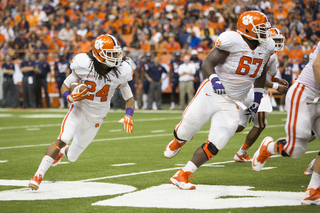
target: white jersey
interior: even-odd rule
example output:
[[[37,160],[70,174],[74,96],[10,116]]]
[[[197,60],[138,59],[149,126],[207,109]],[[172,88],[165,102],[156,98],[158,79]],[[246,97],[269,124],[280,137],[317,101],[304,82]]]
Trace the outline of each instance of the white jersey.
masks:
[[[320,42],[319,42],[316,47],[310,55],[309,57],[309,61],[302,71],[297,80],[297,82],[305,85],[314,91],[318,93],[320,93],[320,89],[317,85],[314,74],[313,69],[313,63],[316,58],[320,48]]]
[[[127,82],[132,80],[132,71],[131,67],[128,62],[124,61],[117,69],[119,70],[119,76],[117,77],[113,74],[109,74],[110,81],[104,78],[98,80],[98,75],[95,71],[93,64],[93,62],[86,53],[77,54],[72,61],[70,68],[72,69],[72,72],[63,83],[69,88],[71,84],[76,81],[86,84],[88,88],[89,94],[85,100],[77,102],[74,102],[74,106],[80,109],[85,115],[88,119],[96,121],[100,121],[105,118],[110,108],[110,103],[111,99],[114,95],[115,89],[119,87],[123,94],[124,99],[126,100],[133,96],[130,88]]]
[[[268,61],[269,57],[274,51],[275,44],[273,40],[269,39],[265,42],[261,44],[256,48],[252,50],[239,33],[233,31],[229,31],[221,34],[217,39],[216,44],[216,48],[226,51],[230,53],[225,62],[216,66],[215,69],[218,76],[225,88],[226,94],[231,98],[236,100],[243,101],[246,97],[249,91],[254,83],[255,79],[260,77],[263,71],[263,68]]]

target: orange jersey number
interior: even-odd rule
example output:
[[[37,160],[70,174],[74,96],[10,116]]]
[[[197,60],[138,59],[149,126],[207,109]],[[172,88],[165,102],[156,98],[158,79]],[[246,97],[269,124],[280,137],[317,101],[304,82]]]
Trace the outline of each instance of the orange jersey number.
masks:
[[[247,56],[242,56],[240,59],[239,65],[236,71],[237,74],[241,75],[245,75],[249,73],[250,68],[249,64],[257,64],[257,68],[254,73],[249,76],[253,78],[257,75],[257,74],[262,64],[263,60],[261,59],[255,58],[253,59]]]
[[[96,95],[97,97],[101,97],[100,101],[102,102],[107,101],[108,92],[110,87],[110,85],[105,85],[102,89],[97,92]],[[85,81],[86,86],[87,84],[88,90],[89,92],[94,93],[96,90],[96,83],[91,81]],[[94,99],[94,95],[93,94],[89,94],[87,97],[87,99],[92,100]]]

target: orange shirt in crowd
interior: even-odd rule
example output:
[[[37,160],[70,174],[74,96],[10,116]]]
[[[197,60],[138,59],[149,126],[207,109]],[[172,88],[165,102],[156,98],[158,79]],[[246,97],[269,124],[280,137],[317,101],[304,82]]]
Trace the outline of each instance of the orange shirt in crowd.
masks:
[[[289,59],[297,60],[302,61],[303,57],[303,53],[304,54],[302,50],[291,50],[289,55]]]
[[[145,42],[140,42],[140,49],[145,53],[149,51],[150,51],[151,46],[149,42],[147,41],[143,41]]]
[[[91,48],[91,42],[87,40],[88,41],[79,41],[76,46],[76,48],[77,50],[80,45],[81,48],[81,52],[84,53],[88,52]]]
[[[181,50],[181,47],[179,43],[175,41],[171,44],[170,41],[166,46],[166,50],[170,52],[175,52],[173,51]]]

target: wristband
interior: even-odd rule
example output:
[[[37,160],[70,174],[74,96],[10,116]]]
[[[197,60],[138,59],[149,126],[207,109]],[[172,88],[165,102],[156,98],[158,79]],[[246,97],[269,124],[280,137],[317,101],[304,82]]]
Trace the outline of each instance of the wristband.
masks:
[[[273,83],[272,89],[273,89],[277,90],[279,86],[279,84],[280,83],[277,82]]]
[[[65,91],[63,95],[63,97],[66,101],[67,99],[67,98],[70,94],[70,92],[69,91]]]
[[[133,116],[133,112],[134,112],[132,108],[127,108],[126,111],[126,115],[128,115],[132,117]]]

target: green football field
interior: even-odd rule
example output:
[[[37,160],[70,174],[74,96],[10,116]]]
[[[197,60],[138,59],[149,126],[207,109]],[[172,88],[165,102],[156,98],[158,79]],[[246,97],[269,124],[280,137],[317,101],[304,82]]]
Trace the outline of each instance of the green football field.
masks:
[[[123,125],[116,122],[124,116],[124,111],[110,111],[94,140],[75,163],[69,163],[67,159],[63,158],[61,164],[49,169],[38,191],[33,192],[26,188],[28,182],[34,175],[47,148],[59,135],[61,122],[67,111],[55,109],[47,110],[17,110],[1,109],[0,114],[0,212],[185,212],[320,212],[320,206],[300,206],[300,201],[311,177],[302,175],[311,160],[315,158],[319,150],[319,143],[318,139],[310,143],[306,154],[298,159],[286,158],[276,155],[267,162],[264,170],[258,173],[253,171],[250,163],[233,163],[233,157],[235,153],[243,143],[246,135],[252,125],[248,126],[243,132],[234,135],[223,150],[219,154],[197,170],[191,182],[197,185],[197,190],[187,191],[180,190],[168,182],[175,172],[191,159],[196,148],[205,142],[208,134],[209,123],[193,136],[193,140],[186,144],[177,156],[171,159],[167,159],[162,155],[166,146],[173,138],[173,130],[175,126],[181,119],[182,111],[136,111],[133,117],[134,125],[134,134],[127,134],[123,129]],[[249,149],[248,153],[251,158],[265,136],[271,136],[276,139],[285,136],[284,125],[287,114],[276,111],[268,116],[268,126],[253,146]]]

